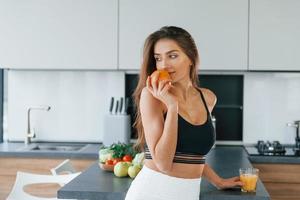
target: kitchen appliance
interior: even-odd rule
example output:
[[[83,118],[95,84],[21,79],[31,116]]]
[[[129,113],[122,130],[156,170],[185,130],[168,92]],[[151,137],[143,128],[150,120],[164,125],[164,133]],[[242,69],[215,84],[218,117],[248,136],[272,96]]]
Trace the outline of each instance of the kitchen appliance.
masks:
[[[295,156],[299,156],[299,152],[295,151],[293,146],[291,145],[283,145],[278,141],[272,141],[274,142],[266,141],[259,140],[255,146],[245,146],[246,151],[247,151],[250,156],[288,156],[292,157]]]
[[[269,154],[280,155],[284,155],[286,152],[285,147],[281,145],[279,141],[273,141],[272,143],[268,141],[266,142],[260,140],[259,142],[258,140],[256,147],[259,153],[264,154]]]

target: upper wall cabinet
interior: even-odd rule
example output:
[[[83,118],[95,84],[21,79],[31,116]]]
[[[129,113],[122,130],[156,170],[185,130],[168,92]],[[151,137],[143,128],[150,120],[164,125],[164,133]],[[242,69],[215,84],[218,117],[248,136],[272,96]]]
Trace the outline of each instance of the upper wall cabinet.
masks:
[[[118,5],[118,0],[28,0],[24,1],[12,0],[0,0],[0,67],[5,68],[28,69],[117,69]]]
[[[155,0],[151,1],[147,0],[120,0],[120,30],[119,63],[120,69],[139,69],[142,59],[143,44],[147,36],[161,27],[167,25],[173,25],[182,27],[189,31],[194,38],[198,47],[200,55],[200,69],[211,70],[247,70],[247,57],[248,13],[248,0],[191,0],[187,1],[177,0],[167,0],[161,1]]]
[[[300,70],[300,38],[299,40],[300,32],[300,0],[250,0],[250,28],[249,69],[252,70]]]

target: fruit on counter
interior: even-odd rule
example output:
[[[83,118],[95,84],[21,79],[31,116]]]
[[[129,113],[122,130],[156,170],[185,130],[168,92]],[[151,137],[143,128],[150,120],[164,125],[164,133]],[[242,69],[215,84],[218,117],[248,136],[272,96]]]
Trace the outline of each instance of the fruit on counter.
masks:
[[[108,148],[102,148],[101,150],[100,148],[99,155],[99,162],[104,163],[108,160],[111,160],[114,152],[112,152],[114,151]]]
[[[126,177],[128,174],[128,168],[130,167],[130,163],[128,162],[121,162],[123,161],[119,162],[114,166],[114,174],[118,177]]]
[[[106,160],[105,164],[108,165],[113,165],[113,160],[109,159],[110,160]]]
[[[103,170],[107,171],[111,171],[112,172],[114,168],[114,165],[110,164],[103,163],[99,163],[100,168]]]
[[[123,156],[122,160],[125,162],[131,162],[133,158],[132,157],[131,155],[127,155]]]
[[[113,158],[112,161],[113,161],[113,165],[115,165],[119,162],[123,160],[120,158]]]
[[[99,153],[99,162],[103,164],[108,160],[113,160],[115,164],[120,161],[131,161],[134,156],[135,156],[137,152],[134,150],[132,145],[118,142],[119,143],[114,143],[108,147],[103,146],[100,150]]]
[[[143,166],[145,158],[145,153],[143,152],[136,154],[133,160],[132,161],[133,166],[134,165],[138,165]]]
[[[129,175],[131,178],[135,178],[142,168],[144,163],[145,156],[145,152],[139,153],[138,153],[133,149],[132,145],[130,145],[122,143],[115,143],[107,147],[102,147],[102,148],[99,152],[99,156],[100,166],[103,170],[108,171],[113,171],[116,177],[125,177]]]
[[[128,169],[128,174],[131,178],[135,178],[140,171],[141,170],[141,166],[139,165],[131,165]]]

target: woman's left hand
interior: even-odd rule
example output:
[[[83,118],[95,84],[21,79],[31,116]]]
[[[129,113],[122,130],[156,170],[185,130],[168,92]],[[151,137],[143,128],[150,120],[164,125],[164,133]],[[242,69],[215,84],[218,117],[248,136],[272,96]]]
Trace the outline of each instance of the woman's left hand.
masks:
[[[220,189],[224,189],[231,188],[239,186],[241,186],[244,184],[239,180],[241,179],[237,176],[235,177],[225,179],[221,179],[220,183],[216,186]]]

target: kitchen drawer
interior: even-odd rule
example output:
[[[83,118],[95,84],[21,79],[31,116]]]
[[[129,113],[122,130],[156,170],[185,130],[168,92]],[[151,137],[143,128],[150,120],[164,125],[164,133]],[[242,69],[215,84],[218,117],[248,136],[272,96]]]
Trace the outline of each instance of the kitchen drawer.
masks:
[[[260,177],[263,182],[268,182],[287,183],[300,183],[300,165],[294,164],[254,164],[252,165],[260,170]],[[300,189],[300,184],[299,187]]]
[[[272,200],[299,200],[300,188],[300,165],[294,164],[254,164],[252,165],[260,170],[259,176],[266,188],[270,195]]]
[[[299,200],[300,192],[300,184],[296,184],[292,183],[291,184],[283,183],[264,183],[265,186],[270,194],[271,194],[272,200]]]

